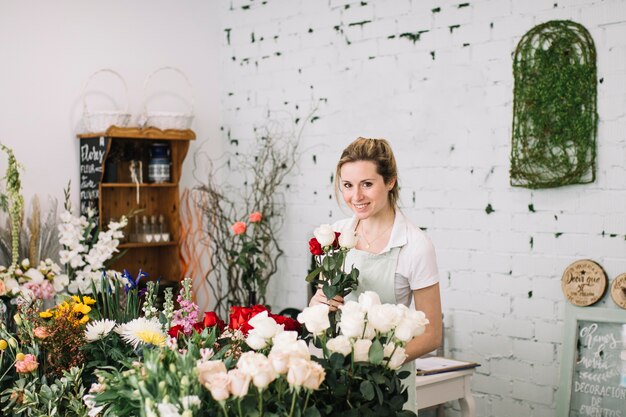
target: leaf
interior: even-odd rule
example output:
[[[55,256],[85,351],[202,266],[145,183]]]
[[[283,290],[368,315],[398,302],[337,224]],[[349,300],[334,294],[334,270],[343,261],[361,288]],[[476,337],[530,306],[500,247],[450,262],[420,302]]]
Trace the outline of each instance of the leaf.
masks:
[[[374,364],[377,365],[381,364],[383,360],[384,356],[383,351],[383,347],[379,340],[377,338],[371,345],[368,353],[369,361]]]
[[[360,385],[360,391],[363,396],[366,400],[370,401],[374,399],[375,393],[373,385],[371,381],[363,381]]]
[[[331,369],[342,369],[345,361],[345,357],[341,353],[335,352],[333,353],[332,353],[329,359],[329,361]]]
[[[321,415],[318,409],[314,406],[310,408],[309,408],[304,412],[303,417],[321,417]]]
[[[398,377],[401,379],[405,379],[411,375],[411,372],[409,371],[400,371],[402,372],[398,372]]]
[[[316,276],[318,276],[323,269],[321,266],[319,266],[316,268],[307,275],[306,280],[309,283],[313,281]]]

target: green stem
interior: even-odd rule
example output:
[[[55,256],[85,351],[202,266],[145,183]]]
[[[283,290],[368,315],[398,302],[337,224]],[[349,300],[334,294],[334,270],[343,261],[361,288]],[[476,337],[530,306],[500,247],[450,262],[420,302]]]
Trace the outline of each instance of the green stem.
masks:
[[[292,397],[292,401],[290,410],[289,417],[292,417],[294,412],[296,399],[297,391],[294,389]]]
[[[311,390],[307,390],[307,393],[304,404],[302,411],[304,413],[306,411],[309,399],[312,391]]]
[[[220,401],[219,403],[221,408],[223,412],[225,417],[228,417],[228,414],[225,406],[225,402],[224,401]]]
[[[237,406],[238,412],[239,417],[243,417],[243,415],[241,407],[241,398],[238,398],[237,402]]]
[[[262,390],[258,390],[258,402],[259,416],[263,417],[263,392]]]

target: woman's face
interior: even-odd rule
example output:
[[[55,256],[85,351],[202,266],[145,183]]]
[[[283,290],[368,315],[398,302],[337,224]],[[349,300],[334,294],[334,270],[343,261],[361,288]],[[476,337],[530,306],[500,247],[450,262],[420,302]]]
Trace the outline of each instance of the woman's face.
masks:
[[[366,219],[377,215],[389,207],[389,202],[388,197],[389,191],[393,186],[396,180],[392,180],[389,184],[385,184],[383,177],[377,173],[376,164],[371,161],[358,161],[346,163],[340,168],[340,188],[344,200],[360,220]]]

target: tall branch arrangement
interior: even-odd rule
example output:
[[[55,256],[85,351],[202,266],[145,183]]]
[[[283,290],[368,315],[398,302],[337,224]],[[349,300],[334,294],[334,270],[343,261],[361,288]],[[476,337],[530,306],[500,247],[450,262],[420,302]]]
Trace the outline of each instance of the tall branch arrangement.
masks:
[[[0,149],[6,153],[8,157],[8,165],[4,179],[6,182],[6,195],[0,196],[0,204],[4,210],[8,211],[11,219],[12,245],[12,259],[11,266],[14,267],[17,265],[19,256],[19,235],[21,223],[21,216],[24,203],[24,199],[20,192],[21,190],[20,170],[21,166],[15,157],[12,150],[4,145],[0,143]]]
[[[250,280],[237,255],[242,250],[241,241],[234,233],[232,227],[236,222],[247,221],[251,213],[261,212],[263,220],[254,224],[256,237],[260,235],[257,259],[263,266],[254,278],[258,304],[264,304],[267,287],[270,279],[277,271],[277,262],[283,252],[278,243],[278,233],[283,223],[284,197],[282,190],[286,177],[293,171],[298,159],[298,147],[303,130],[284,132],[280,123],[274,123],[258,130],[254,146],[246,147],[247,151],[224,155],[225,162],[218,166],[209,159],[209,174],[204,183],[196,188],[207,197],[204,221],[210,249],[210,270],[205,277],[215,297],[215,310],[223,312],[233,305],[247,305],[249,300]],[[301,125],[308,123],[312,114]],[[230,141],[233,145],[238,146],[237,141]]]

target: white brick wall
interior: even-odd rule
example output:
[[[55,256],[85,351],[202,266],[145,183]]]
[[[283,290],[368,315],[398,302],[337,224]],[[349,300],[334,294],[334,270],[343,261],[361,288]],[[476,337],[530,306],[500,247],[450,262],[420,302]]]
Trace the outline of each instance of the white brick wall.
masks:
[[[278,309],[289,306],[304,307],[307,298],[304,280],[309,263],[306,243],[316,225],[346,216],[335,203],[330,179],[341,150],[357,136],[388,137],[397,153],[405,212],[414,222],[426,228],[437,249],[441,273],[447,351],[457,357],[482,362],[473,383],[479,416],[554,416],[563,326],[564,303],[559,280],[566,265],[580,258],[591,258],[603,265],[610,279],[626,271],[626,135],[626,3],[620,0],[470,0],[466,2],[425,0],[231,0],[221,12],[222,29],[229,29],[231,43],[222,38],[222,117],[226,131],[243,146],[254,138],[252,128],[266,123],[268,111],[302,119],[315,107],[318,120],[306,127],[299,170],[290,178],[281,244],[285,251],[280,271],[270,286],[270,302]],[[512,54],[521,36],[537,24],[553,19],[571,19],[584,24],[595,39],[598,58],[598,105],[600,116],[598,135],[597,180],[593,184],[541,190],[510,187],[508,178],[512,107]],[[420,32],[420,38],[414,42],[406,35]],[[485,210],[489,203],[495,211],[488,215]],[[458,408],[452,408],[449,415],[458,415]],[[600,304],[613,305],[607,297]]]

